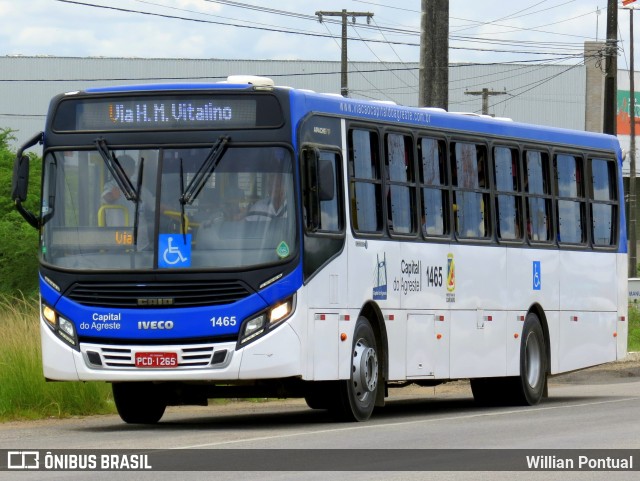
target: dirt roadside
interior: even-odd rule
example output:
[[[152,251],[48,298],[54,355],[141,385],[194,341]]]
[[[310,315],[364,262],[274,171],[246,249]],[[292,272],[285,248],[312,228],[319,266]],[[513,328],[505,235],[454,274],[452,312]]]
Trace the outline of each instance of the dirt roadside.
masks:
[[[611,363],[605,364],[582,370],[564,374],[552,377],[549,381],[551,383],[596,384],[618,382],[629,380],[638,380],[640,377],[640,352],[629,353],[625,359]]]
[[[601,384],[636,381],[640,380],[640,352],[629,353],[625,359],[572,372],[556,375],[549,378],[549,385],[576,384]],[[471,396],[471,391],[468,379],[444,383],[432,388],[428,388],[412,385],[390,390],[390,398],[405,397],[430,397],[463,395],[466,391]]]

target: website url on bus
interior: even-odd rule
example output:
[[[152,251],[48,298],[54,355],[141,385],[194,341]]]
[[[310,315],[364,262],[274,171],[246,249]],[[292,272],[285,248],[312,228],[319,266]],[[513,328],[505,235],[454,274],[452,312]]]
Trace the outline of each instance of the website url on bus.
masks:
[[[429,113],[425,112],[416,112],[397,107],[382,105],[374,105],[362,103],[350,103],[344,102],[340,104],[340,111],[344,113],[368,116],[378,119],[402,121],[427,124],[431,122],[431,117]]]

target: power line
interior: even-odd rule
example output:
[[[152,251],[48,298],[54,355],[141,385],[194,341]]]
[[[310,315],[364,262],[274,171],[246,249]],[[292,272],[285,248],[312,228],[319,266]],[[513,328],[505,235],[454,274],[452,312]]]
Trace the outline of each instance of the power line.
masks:
[[[375,53],[368,43],[365,42],[365,45],[373,55],[377,58],[380,63],[386,67],[386,65],[384,61]],[[407,86],[409,86],[405,81],[394,72],[392,72],[392,73],[396,79],[403,83]],[[355,26],[352,26],[353,30],[360,36],[358,30]]]
[[[69,4],[110,10],[132,14],[138,14],[162,18],[189,21],[198,23],[219,25],[256,30],[305,36],[325,38],[337,38],[332,34],[324,34],[317,32],[298,31],[284,28],[248,25],[195,18],[144,11],[96,4],[74,0],[56,0],[54,1]],[[490,49],[450,46],[450,49],[457,50],[474,51],[492,53],[522,54],[531,55],[549,55],[560,54],[556,52],[542,51],[520,50]],[[370,38],[365,39],[357,37],[348,37],[348,40],[352,40],[364,42],[379,43],[407,46],[419,47],[419,43],[388,40],[382,40]],[[404,31],[406,33],[416,35],[417,32]]]
[[[153,77],[134,77],[72,78],[41,78],[37,79],[29,78],[3,79],[0,78],[0,82],[80,82],[111,81],[145,81],[168,80],[225,80],[226,76],[191,76]],[[302,72],[280,73],[262,73],[257,75],[274,78],[281,77],[289,77],[302,76],[300,77],[327,75],[339,75],[342,71],[329,71],[327,72]],[[415,67],[389,68],[371,69],[359,70],[350,70],[349,73],[369,73],[393,71],[404,71],[417,70],[417,63]],[[362,63],[371,63],[369,62],[359,62]]]
[[[543,25],[535,27],[515,27],[511,25],[496,24],[494,20],[491,25],[514,29],[511,31],[501,33],[509,33],[517,31],[529,31],[539,33],[578,38],[583,40],[586,38],[582,35],[577,35],[560,32],[556,32],[540,30],[538,29],[548,25]],[[417,14],[421,13],[417,10],[398,7],[376,2],[360,0],[352,0],[358,2],[377,6],[385,8],[411,12]],[[456,17],[450,17],[451,19],[466,22],[478,27],[487,23],[474,20]],[[595,12],[590,12],[588,13],[577,17],[573,17],[558,22],[552,23],[555,24],[562,23],[573,20],[582,16],[593,14]],[[496,32],[490,32],[485,35],[496,35]],[[533,12],[527,15],[532,15],[539,12]]]

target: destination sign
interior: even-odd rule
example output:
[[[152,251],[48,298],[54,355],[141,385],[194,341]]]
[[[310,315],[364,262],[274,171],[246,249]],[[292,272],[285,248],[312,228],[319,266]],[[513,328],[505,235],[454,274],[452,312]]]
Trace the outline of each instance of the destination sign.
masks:
[[[62,101],[56,112],[53,124],[54,131],[112,131],[145,130],[189,129],[230,129],[280,126],[282,118],[277,100],[270,96],[219,96],[215,95],[183,96],[146,96],[137,96],[84,99],[73,99]],[[268,116],[259,113],[269,112]]]

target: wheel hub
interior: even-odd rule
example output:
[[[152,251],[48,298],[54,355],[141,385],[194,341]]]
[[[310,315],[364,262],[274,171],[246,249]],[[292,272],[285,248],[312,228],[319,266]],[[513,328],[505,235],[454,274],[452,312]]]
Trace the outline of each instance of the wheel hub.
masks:
[[[541,359],[542,353],[540,344],[536,335],[530,332],[525,347],[525,355],[526,377],[528,384],[533,388],[537,386],[541,377]]]
[[[353,355],[352,380],[354,391],[358,399],[362,401],[372,392],[376,389],[378,377],[378,361],[376,352],[374,348],[368,346],[363,340],[359,340],[355,346]]]

